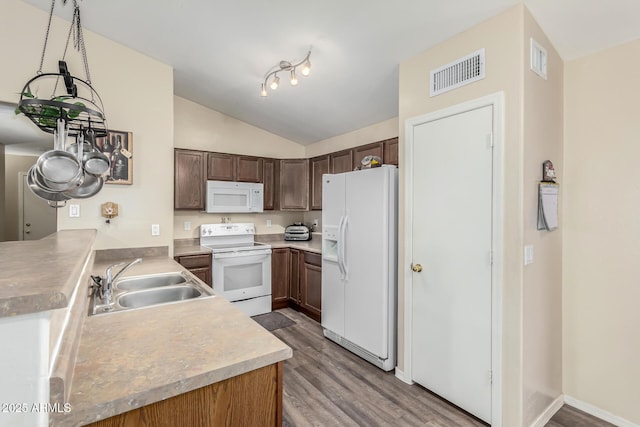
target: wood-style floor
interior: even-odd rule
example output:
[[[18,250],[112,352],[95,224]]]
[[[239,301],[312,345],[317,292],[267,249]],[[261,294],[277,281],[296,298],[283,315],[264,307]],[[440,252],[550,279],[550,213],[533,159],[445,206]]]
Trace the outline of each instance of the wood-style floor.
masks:
[[[293,349],[293,357],[284,363],[283,426],[397,426],[448,427],[482,426],[486,424],[418,385],[409,385],[396,378],[393,373],[384,372],[324,337],[320,324],[291,309],[278,310],[295,321],[295,325],[273,331],[275,335]],[[546,426],[548,427],[605,427],[610,425],[565,405]]]

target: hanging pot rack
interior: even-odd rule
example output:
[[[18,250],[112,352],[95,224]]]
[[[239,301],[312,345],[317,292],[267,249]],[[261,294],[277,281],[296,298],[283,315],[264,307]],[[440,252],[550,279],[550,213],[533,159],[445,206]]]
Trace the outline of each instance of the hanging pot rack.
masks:
[[[80,12],[77,0],[73,0],[74,12],[62,60],[58,61],[58,73],[43,73],[42,69],[56,0],[52,0],[40,65],[35,77],[31,78],[25,85],[21,93],[16,113],[21,113],[28,117],[38,128],[54,135],[54,149],[42,154],[35,165],[30,169],[28,183],[30,189],[37,196],[48,201],[49,206],[56,208],[64,207],[68,199],[75,198],[87,198],[99,193],[104,183],[104,175],[109,171],[110,160],[96,149],[95,138],[107,136],[108,130],[101,98],[92,86],[80,18]],[[72,35],[75,49],[81,52],[86,78],[82,79],[71,75],[64,60]],[[66,135],[76,137],[75,150],[69,152],[66,143]],[[85,136],[90,144],[84,144]]]
[[[58,119],[64,120],[68,129],[67,133],[72,136],[81,134],[85,129],[92,129],[97,137],[107,136],[108,130],[101,98],[92,86],[81,23],[80,12],[77,0],[73,0],[74,11],[62,59],[58,63],[59,73],[43,73],[42,69],[46,53],[52,18],[56,0],[52,0],[40,65],[35,77],[31,78],[25,85],[22,91],[16,112],[24,113],[39,129],[52,134],[56,132]],[[70,74],[64,61],[72,36],[74,47],[81,53],[86,77],[84,80]],[[40,97],[45,92],[49,97]]]

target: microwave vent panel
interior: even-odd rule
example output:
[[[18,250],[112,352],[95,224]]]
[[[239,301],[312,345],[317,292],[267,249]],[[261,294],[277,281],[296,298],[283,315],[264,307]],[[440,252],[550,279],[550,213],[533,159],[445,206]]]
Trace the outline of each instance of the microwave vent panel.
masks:
[[[430,76],[430,96],[432,97],[457,88],[485,78],[485,50],[481,49],[462,58],[431,71]]]

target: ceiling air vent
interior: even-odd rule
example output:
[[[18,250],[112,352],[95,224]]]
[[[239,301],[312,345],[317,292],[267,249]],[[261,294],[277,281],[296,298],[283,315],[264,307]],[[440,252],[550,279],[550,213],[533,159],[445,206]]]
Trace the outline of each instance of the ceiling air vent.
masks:
[[[434,96],[474,82],[485,78],[485,50],[481,49],[473,53],[441,67],[431,71],[430,78],[430,96]]]

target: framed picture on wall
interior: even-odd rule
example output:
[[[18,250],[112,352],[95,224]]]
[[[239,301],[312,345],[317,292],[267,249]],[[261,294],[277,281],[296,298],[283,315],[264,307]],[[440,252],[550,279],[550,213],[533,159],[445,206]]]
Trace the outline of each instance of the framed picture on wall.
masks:
[[[96,138],[96,147],[110,159],[110,169],[105,179],[105,184],[124,184],[131,185],[133,182],[133,140],[131,132],[113,130],[109,130],[106,137]]]

